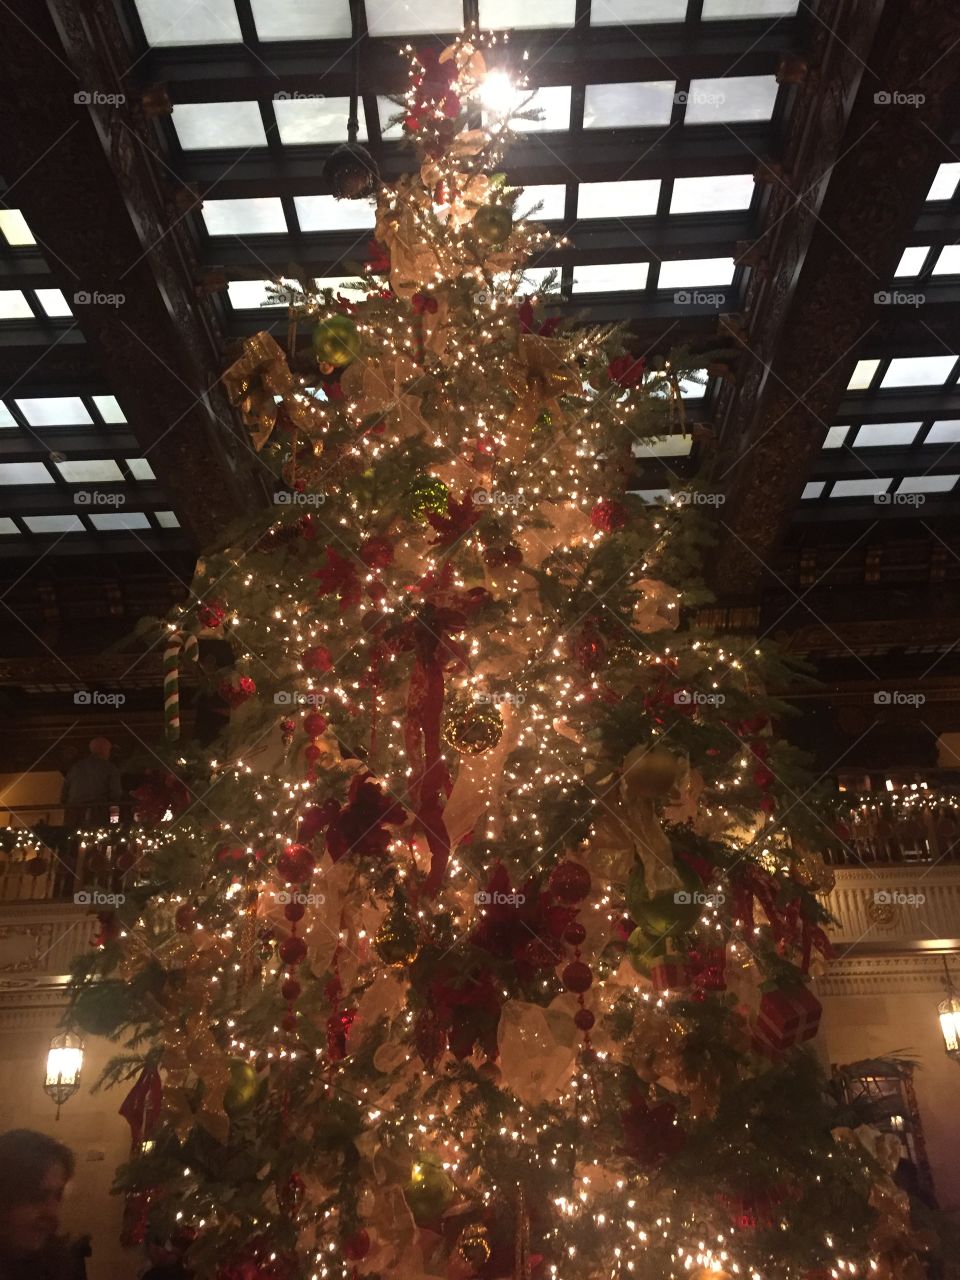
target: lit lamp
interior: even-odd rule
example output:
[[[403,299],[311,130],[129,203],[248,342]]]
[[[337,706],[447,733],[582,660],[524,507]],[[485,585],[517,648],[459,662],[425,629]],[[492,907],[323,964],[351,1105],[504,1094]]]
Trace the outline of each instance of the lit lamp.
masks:
[[[947,998],[940,1003],[938,1012],[946,1053],[953,1061],[960,1062],[960,1000],[954,987],[945,956],[944,959],[945,983]]]
[[[56,1119],[59,1119],[61,1106],[78,1091],[83,1061],[83,1042],[79,1037],[71,1033],[61,1033],[52,1038],[47,1055],[44,1089],[57,1105]]]

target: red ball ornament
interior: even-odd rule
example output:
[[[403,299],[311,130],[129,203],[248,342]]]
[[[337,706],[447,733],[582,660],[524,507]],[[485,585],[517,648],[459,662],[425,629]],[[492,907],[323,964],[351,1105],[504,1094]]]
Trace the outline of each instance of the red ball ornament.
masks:
[[[248,676],[242,676],[234,681],[226,679],[219,684],[218,691],[222,699],[232,708],[238,707],[256,694],[257,688],[253,679]]]
[[[374,569],[386,568],[394,562],[394,546],[387,537],[370,537],[360,544],[359,551],[360,558],[367,567]]]
[[[302,653],[301,660],[303,667],[308,671],[321,674],[330,671],[333,665],[333,660],[329,649],[322,645],[313,645]]]
[[[566,989],[579,994],[586,992],[592,984],[593,979],[590,967],[582,961],[572,961],[564,969],[561,976],[563,984]]]
[[[198,616],[200,621],[205,628],[215,629],[221,625],[226,616],[226,610],[222,603],[216,600],[212,600],[198,606]]]
[[[314,743],[310,743],[306,748],[304,752],[305,760],[310,764],[315,763],[324,753],[323,749]]]
[[[607,654],[607,646],[602,637],[591,627],[583,629],[575,639],[572,648],[574,658],[585,672],[595,672],[605,665]]]
[[[192,904],[186,903],[180,906],[175,913],[174,920],[176,929],[180,932],[190,932],[195,926],[197,917],[197,913],[195,908]]]
[[[628,511],[622,503],[607,499],[599,502],[593,507],[590,513],[590,521],[596,529],[609,533],[615,532],[625,527],[628,522]]]
[[[280,958],[285,965],[296,966],[303,962],[307,954],[307,948],[303,939],[296,935],[290,935],[279,944],[278,951]]]
[[[291,1012],[284,1015],[280,1022],[284,1030],[291,1032],[296,1031],[298,1026],[298,1014]]]
[[[574,1016],[574,1022],[578,1029],[585,1032],[591,1030],[595,1023],[595,1016],[589,1009],[583,1008],[579,1008]]]
[[[315,868],[316,862],[315,856],[306,845],[298,844],[293,844],[283,850],[277,860],[277,872],[288,883],[301,883],[309,878]]]
[[[284,1000],[291,1001],[296,1000],[301,991],[301,985],[299,981],[293,978],[287,978],[283,983],[281,987],[281,994]]]
[[[327,726],[327,721],[325,717],[314,710],[304,717],[303,724],[304,731],[309,737],[313,738],[318,736],[324,732]]]
[[[370,1250],[371,1244],[369,1233],[361,1228],[342,1243],[342,1251],[344,1258],[351,1261],[360,1261],[366,1257]]]
[[[298,902],[288,902],[284,909],[284,915],[286,919],[292,923],[295,923],[302,919],[305,913],[305,908],[303,904]]]
[[[591,877],[587,868],[573,861],[566,861],[557,865],[551,873],[549,880],[549,889],[564,902],[577,902],[586,897],[591,888]]]

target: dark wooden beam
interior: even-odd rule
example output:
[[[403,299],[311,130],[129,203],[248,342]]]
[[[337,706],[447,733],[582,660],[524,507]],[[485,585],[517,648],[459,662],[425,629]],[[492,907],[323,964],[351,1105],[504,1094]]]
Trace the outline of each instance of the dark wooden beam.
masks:
[[[919,0],[908,6],[877,0],[851,0],[841,4],[820,4],[810,34],[809,67],[790,122],[781,183],[767,207],[767,227],[750,257],[756,268],[745,303],[750,317],[737,388],[721,404],[721,452],[716,476],[728,488],[722,535],[712,567],[714,581],[722,591],[748,592],[760,577],[795,506],[842,398],[859,349],[876,320],[874,294],[888,285],[943,154],[944,142],[956,132],[960,59],[955,6],[951,0]],[[887,105],[876,94],[922,94],[920,105]]]
[[[77,92],[122,93],[111,68],[129,66],[134,57],[123,43],[109,6],[90,7],[75,0],[51,0],[50,11],[31,0],[11,0],[6,28],[8,62],[0,108],[0,168],[8,185],[7,202],[21,207],[51,266],[54,281],[70,299],[79,290],[122,296],[122,304],[77,306],[76,325],[88,343],[89,361],[101,368],[107,388],[116,395],[186,530],[201,544],[210,540],[242,509],[263,500],[262,470],[250,454],[245,436],[215,384],[220,372],[220,341],[212,319],[198,303],[183,244],[164,205],[155,161],[145,142],[147,127],[138,104],[90,106],[74,100]]]

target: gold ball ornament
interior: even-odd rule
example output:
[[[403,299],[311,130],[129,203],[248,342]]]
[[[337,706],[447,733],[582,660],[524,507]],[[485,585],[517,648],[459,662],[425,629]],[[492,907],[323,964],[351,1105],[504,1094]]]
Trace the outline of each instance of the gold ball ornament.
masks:
[[[491,245],[499,245],[508,239],[513,228],[513,220],[511,211],[503,205],[486,205],[478,209],[475,216],[473,226],[478,238]]]
[[[474,1223],[467,1226],[463,1231],[457,1241],[457,1249],[462,1259],[469,1265],[475,1269],[479,1269],[489,1260],[491,1253],[487,1229],[480,1223]]]
[[[451,707],[444,728],[443,735],[446,742],[462,754],[473,756],[479,755],[497,746],[503,734],[503,723],[499,710],[496,706],[471,702],[458,702]]]
[[[448,508],[449,491],[445,483],[437,477],[428,474],[417,477],[406,493],[406,507],[411,518],[424,522],[428,513],[445,514]]]
[[[374,938],[374,948],[381,959],[392,968],[401,968],[410,964],[416,959],[419,949],[419,938],[417,926],[413,919],[401,908],[393,906],[381,923]]]
[[[425,1155],[413,1162],[410,1180],[404,1192],[405,1199],[418,1226],[425,1226],[437,1222],[454,1199],[454,1184],[439,1160],[435,1156]]]
[[[319,362],[339,367],[347,366],[359,355],[361,344],[361,338],[356,324],[348,315],[334,314],[320,319],[313,331],[313,345],[315,354]]]
[[[828,893],[835,885],[835,875],[832,869],[826,865],[821,855],[813,850],[795,850],[790,863],[790,875],[794,882],[803,887]]]
[[[666,797],[677,783],[681,766],[680,760],[664,747],[640,745],[632,750],[624,760],[620,786],[624,799],[638,798],[655,799]]]
[[[229,1081],[223,1099],[223,1107],[229,1117],[238,1117],[250,1109],[256,1099],[260,1087],[256,1068],[248,1061],[241,1059],[231,1059],[229,1067]]]

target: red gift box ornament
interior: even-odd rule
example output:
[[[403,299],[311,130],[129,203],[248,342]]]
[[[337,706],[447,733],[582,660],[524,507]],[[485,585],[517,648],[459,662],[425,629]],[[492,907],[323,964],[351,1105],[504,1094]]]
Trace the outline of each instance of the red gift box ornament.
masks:
[[[815,1036],[818,1031],[822,1009],[820,1002],[807,986],[799,986],[770,991],[763,994],[753,1028],[753,1043],[756,1050],[767,1055],[778,1054]]]
[[[669,943],[667,953],[653,964],[650,970],[650,977],[655,990],[659,993],[671,991],[676,992],[688,990],[691,984],[692,972],[686,956],[673,951]]]

